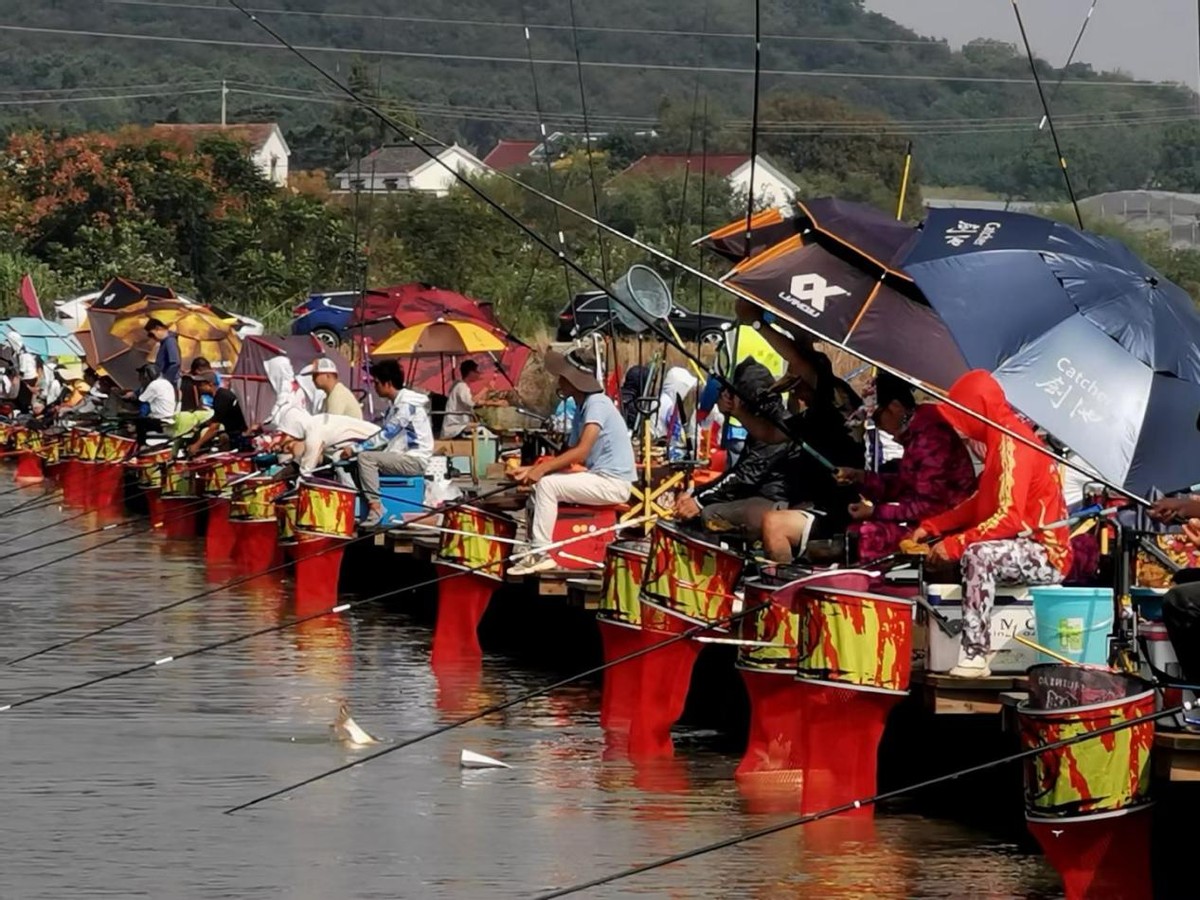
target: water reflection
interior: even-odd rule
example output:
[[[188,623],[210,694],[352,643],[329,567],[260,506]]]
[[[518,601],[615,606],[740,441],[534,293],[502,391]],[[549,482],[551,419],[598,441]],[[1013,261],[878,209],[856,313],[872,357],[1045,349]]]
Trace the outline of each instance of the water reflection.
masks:
[[[564,689],[323,781],[234,818],[220,810],[364,755],[330,740],[329,727],[343,698],[362,727],[387,741],[405,739],[548,683],[557,677],[487,652],[474,668],[430,668],[430,629],[408,619],[401,604],[393,612],[367,606],[2,715],[0,745],[7,767],[0,788],[1,897],[60,900],[64,897],[432,898],[521,897],[763,826],[787,816],[743,797],[732,777],[738,759],[702,733],[680,733],[674,757],[635,765],[606,743],[598,724],[598,694],[593,685]],[[1038,859],[964,826],[886,812],[872,821],[792,830],[591,891],[586,897],[1050,897],[1058,893],[1054,877]],[[0,611],[0,657],[9,658],[211,587],[200,541],[169,541],[146,533],[22,578],[6,580]],[[4,671],[1,703],[280,622],[292,613],[290,583],[276,576],[224,591]],[[0,576],[113,537],[109,531],[0,563]],[[5,519],[16,496],[0,498],[0,541],[50,521],[51,511]],[[96,525],[88,516],[5,546],[14,549],[61,539]],[[507,761],[513,769],[464,772],[457,763],[463,747]]]

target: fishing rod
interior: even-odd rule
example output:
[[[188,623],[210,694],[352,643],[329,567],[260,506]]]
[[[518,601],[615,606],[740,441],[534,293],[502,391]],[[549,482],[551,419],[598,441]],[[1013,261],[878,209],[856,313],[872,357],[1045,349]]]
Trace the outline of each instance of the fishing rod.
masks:
[[[6,665],[15,665],[115,630],[124,626],[182,606],[283,570],[290,567],[291,562],[285,562],[248,575],[242,575],[206,590],[160,606],[58,642],[7,661]],[[504,492],[515,489],[517,485],[512,483],[455,504],[439,508],[423,507],[429,512],[405,524],[412,525],[437,515],[477,503]],[[312,558],[374,538],[374,531],[330,545],[311,554]]]
[[[1091,5],[1077,34],[1073,45],[1065,63],[1060,71],[1060,74],[1050,98],[1052,103],[1057,98],[1066,79],[1068,71],[1073,62],[1091,21],[1099,0],[1092,0]],[[1036,136],[1048,122],[1044,116],[1039,123],[1033,139],[1027,144],[1023,152],[1021,161],[1022,165],[1028,162],[1031,151],[1036,143]],[[1009,191],[1005,201],[1004,211],[1008,211],[1016,192],[1015,185]]]
[[[61,488],[57,488],[49,492],[16,505],[0,514],[0,518],[16,517],[27,512],[40,510],[55,505],[58,501],[58,496],[61,492]]]
[[[438,736],[480,719],[522,704],[560,688],[601,673],[618,665],[695,636],[705,631],[726,626],[769,607],[770,600],[720,618],[697,624],[660,642],[640,648],[618,658],[525,693],[454,721],[437,727],[342,765],[225,810],[226,815],[236,813],[346,771],[366,764],[374,760]]]
[[[543,247],[553,252],[559,252],[564,262],[581,277],[606,295],[624,306],[633,315],[648,326],[660,339],[674,347],[687,359],[697,365],[724,388],[743,400],[753,412],[758,412],[762,405],[760,398],[748,396],[722,374],[706,367],[700,358],[673,336],[659,322],[634,305],[624,303],[612,293],[611,287],[602,283],[564,253],[555,250],[552,243],[495,200],[471,180],[443,160],[424,143],[418,141],[395,120],[365,100],[355,91],[319,65],[242,5],[241,0],[225,0],[286,49],[336,87],[361,107],[391,128],[431,161],[440,166],[448,175]],[[588,215],[505,173],[496,174],[547,202],[555,205],[638,247],[643,244],[595,217]],[[838,468],[801,438],[793,434],[786,422],[776,422],[768,417],[778,427],[801,449],[829,471]],[[445,143],[416,127],[411,127],[411,131],[436,146],[446,148]],[[673,261],[669,254],[654,252],[669,261]]]
[[[384,592],[362,599],[342,602],[328,608],[188,650],[170,655],[16,701],[0,707],[0,713],[31,705],[49,699],[78,691],[96,685],[239,644],[256,637],[287,629],[328,615],[332,615],[433,586],[460,576],[480,573],[504,565],[505,560],[498,560],[473,567],[455,570],[449,574]],[[512,555],[509,560],[519,559],[553,550],[584,540],[591,540],[602,531],[585,533],[541,548],[535,548]],[[622,529],[638,523],[619,523],[603,531]]]
[[[745,228],[745,244],[744,251],[745,257],[749,258],[752,236],[752,221],[755,202],[755,195],[754,191],[757,157],[759,122],[761,74],[761,49],[762,45],[761,26],[761,0],[754,0],[754,63],[750,155],[749,184]]]
[[[1150,714],[1121,721],[1061,740],[903,787],[854,800],[813,813],[799,816],[768,826],[591,880],[537,895],[535,900],[551,900],[567,896],[713,852],[735,846],[840,814],[872,806],[878,803],[1037,756],[1067,748],[1096,738],[1106,736],[1140,724],[1157,721],[1194,708],[1196,704],[1188,702]]]
[[[444,170],[456,181],[545,248],[554,251],[550,242],[515,216],[431,150],[430,146],[448,148],[444,142],[416,127],[409,126],[412,133],[419,135],[425,143],[419,142],[397,122],[343,83],[243,6],[239,0],[225,0],[273,39],[365,110],[378,118]],[[818,339],[894,376],[997,431],[1145,507],[1152,506],[1149,501],[1109,482],[1068,458],[1060,457],[1041,444],[992,421],[985,416],[950,398],[940,389],[866,355],[800,321],[785,319]],[[732,295],[761,306],[762,301],[742,289],[729,285],[606,223],[554,198],[505,172],[496,172],[497,176],[531,194],[605,230],[610,234],[683,271]],[[564,256],[564,262],[585,280],[625,306],[628,311],[649,326],[661,340],[674,346],[687,358],[698,363],[727,390],[747,403],[753,412],[761,409],[760,399],[748,397],[720,373],[707,368],[688,348],[677,341],[639,308],[625,303],[584,269]],[[804,441],[795,439],[785,424],[780,430],[831,471],[836,468]]]
[[[435,728],[355,760],[226,810],[226,814],[236,813],[389,754],[440,735],[466,724],[524,703],[560,688],[601,673],[616,666],[710,630],[722,628],[770,607],[774,601],[770,599],[716,619],[698,623],[655,644],[640,648],[618,658],[521,695],[455,721]],[[829,572],[819,572],[796,580],[791,584],[828,577]],[[641,521],[628,524],[636,525]]]
[[[1084,225],[1078,201],[1068,171],[1067,164],[1051,114],[1050,107],[1044,89],[1017,0],[1011,0],[1014,11],[1043,110],[1044,116],[1052,137],[1060,169],[1064,178],[1067,191],[1074,210],[1079,228],[1083,229]],[[1088,19],[1093,11],[1089,9]]]

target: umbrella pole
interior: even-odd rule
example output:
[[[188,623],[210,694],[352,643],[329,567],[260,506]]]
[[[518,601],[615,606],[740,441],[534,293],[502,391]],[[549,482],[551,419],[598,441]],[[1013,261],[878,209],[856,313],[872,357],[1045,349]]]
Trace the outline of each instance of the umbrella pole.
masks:
[[[907,145],[897,208],[896,219],[899,221],[903,219],[903,212],[906,201],[913,157],[913,145],[910,140]]]

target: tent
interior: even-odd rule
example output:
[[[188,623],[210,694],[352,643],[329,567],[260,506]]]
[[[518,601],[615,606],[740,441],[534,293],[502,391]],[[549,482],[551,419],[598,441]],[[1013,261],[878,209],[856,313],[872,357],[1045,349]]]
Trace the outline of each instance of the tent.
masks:
[[[225,377],[226,384],[240,397],[248,423],[261,422],[274,406],[276,395],[267,378],[264,365],[267,360],[283,355],[291,360],[294,370],[298,372],[318,356],[327,355],[337,363],[341,380],[354,391],[356,386],[352,379],[351,365],[339,353],[327,354],[325,346],[312,335],[282,337],[272,336],[248,336],[243,342],[241,352],[232,373]]]

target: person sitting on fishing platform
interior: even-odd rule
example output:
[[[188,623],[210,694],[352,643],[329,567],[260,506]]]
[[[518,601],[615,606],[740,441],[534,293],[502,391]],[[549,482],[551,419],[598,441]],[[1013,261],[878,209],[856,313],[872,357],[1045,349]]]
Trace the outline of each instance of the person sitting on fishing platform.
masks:
[[[546,372],[558,378],[558,392],[575,400],[577,407],[566,451],[532,466],[516,468],[510,475],[521,485],[534,485],[529,533],[532,554],[511,570],[511,574],[521,576],[554,569],[557,565],[550,556],[540,551],[552,542],[560,503],[600,506],[623,504],[629,499],[636,474],[632,443],[624,418],[611,399],[605,395],[601,384],[588,368],[555,351],[548,351],[545,360]],[[567,471],[578,465],[586,466],[586,471]]]
[[[368,529],[379,524],[384,513],[380,491],[380,475],[420,476],[424,474],[433,455],[434,441],[429,412],[429,399],[426,395],[406,388],[402,370],[396,360],[385,360],[372,365],[370,371],[376,394],[390,403],[379,432],[364,445],[357,458],[360,485],[368,504],[368,514],[360,524]]]
[[[205,444],[217,436],[218,432],[223,432],[228,440],[228,449],[238,452],[249,448],[249,442],[246,435],[248,428],[239,397],[232,389],[218,386],[215,372],[205,372],[192,376],[201,395],[212,399],[212,417],[203,427],[198,436],[187,447],[188,454],[193,456],[197,454]]]
[[[1049,585],[1062,583],[1071,567],[1071,553],[1067,510],[1058,462],[1052,455],[1036,448],[1046,446],[1009,405],[998,382],[986,371],[976,370],[963,375],[951,388],[948,399],[977,415],[973,416],[947,403],[939,410],[957,433],[974,446],[982,447],[983,467],[977,491],[955,508],[922,521],[908,539],[914,542],[936,539],[928,555],[933,563],[960,562],[963,582],[963,631],[958,663],[948,674],[968,678],[989,676],[990,622],[997,584]]]
[[[839,484],[856,486],[862,495],[847,511],[856,524],[849,527],[858,540],[857,559],[874,560],[896,552],[902,539],[921,521],[956,506],[968,498],[976,489],[977,479],[969,451],[935,404],[917,404],[911,389],[903,380],[881,371],[876,380],[873,419],[878,428],[892,437],[904,448],[897,472],[882,474],[855,468],[839,468],[835,476]]]
[[[134,420],[138,444],[144,446],[151,432],[168,432],[174,427],[176,414],[176,393],[174,385],[163,377],[157,365],[148,362],[137,370],[142,391],[136,395],[136,399],[141,405],[138,416]],[[135,393],[131,391],[126,393],[126,399],[135,399]]]
[[[761,538],[763,518],[769,511],[788,508],[786,466],[789,453],[789,441],[778,425],[786,418],[782,400],[771,388],[775,380],[768,369],[749,356],[736,367],[732,379],[734,390],[722,389],[716,403],[723,416],[736,418],[746,429],[748,438],[736,463],[717,479],[691,493],[681,494],[675,505],[675,515],[682,520],[700,518],[706,529],[718,531],[741,529],[749,540]],[[753,409],[742,396],[752,399],[756,405]]]
[[[865,457],[864,447],[837,406],[837,386],[840,381],[829,369],[819,375],[815,387],[801,378],[792,387],[792,399],[804,404],[803,411],[790,417],[785,424],[788,436],[794,441],[785,464],[789,508],[767,512],[763,520],[763,545],[766,556],[774,562],[790,563],[799,555],[816,556],[817,550],[809,541],[823,542],[822,560],[840,560],[844,555],[842,537],[850,521],[847,509],[856,496],[851,488],[837,483],[833,475],[838,469],[861,465]]]
[[[364,418],[362,407],[351,391],[340,380],[340,375],[336,362],[331,358],[323,356],[315,359],[307,366],[301,369],[297,376],[310,376],[323,402],[320,412],[360,419]]]

